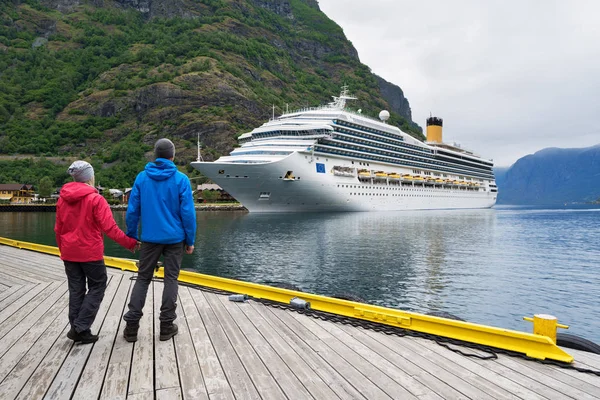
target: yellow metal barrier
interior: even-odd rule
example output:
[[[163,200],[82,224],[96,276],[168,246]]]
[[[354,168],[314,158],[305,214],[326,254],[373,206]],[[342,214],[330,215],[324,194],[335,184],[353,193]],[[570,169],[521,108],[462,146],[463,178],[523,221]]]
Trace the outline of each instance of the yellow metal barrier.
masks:
[[[498,328],[393,309],[285,289],[186,271],[181,271],[179,278],[181,282],[247,295],[258,298],[289,304],[290,300],[296,297],[310,302],[312,309],[343,316],[351,317],[430,334],[522,353],[532,358],[556,360],[569,363],[573,362],[573,357],[558,347],[552,339],[548,336]],[[58,248],[0,238],[1,244],[54,254],[58,254]],[[128,271],[137,271],[136,261],[105,256],[106,265]],[[164,270],[161,266],[154,275],[159,278],[164,278]]]

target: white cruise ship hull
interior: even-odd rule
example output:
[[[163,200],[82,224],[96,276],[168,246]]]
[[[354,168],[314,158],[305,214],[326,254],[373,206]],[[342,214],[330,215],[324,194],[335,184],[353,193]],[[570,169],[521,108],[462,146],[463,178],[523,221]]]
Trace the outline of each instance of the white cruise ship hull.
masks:
[[[427,185],[402,185],[397,181],[389,179],[372,179],[367,182],[360,180],[356,171],[363,167],[347,159],[332,157],[314,156],[306,152],[295,152],[284,158],[273,162],[261,163],[193,162],[192,166],[221,187],[236,199],[251,212],[324,212],[377,211],[491,208],[495,203],[497,194],[484,187],[474,190]],[[372,170],[385,170],[402,173],[400,168],[371,162],[368,168]],[[355,171],[352,177],[335,174],[333,166],[346,167]]]

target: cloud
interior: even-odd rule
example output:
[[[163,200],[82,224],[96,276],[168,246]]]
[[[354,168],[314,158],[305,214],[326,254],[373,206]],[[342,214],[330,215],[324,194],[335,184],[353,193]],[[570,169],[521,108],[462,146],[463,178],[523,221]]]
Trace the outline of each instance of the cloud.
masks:
[[[493,158],[498,166],[511,164],[521,157],[546,147],[585,147],[600,143],[595,114],[600,110],[600,28],[596,18],[600,13],[600,2],[581,0],[574,2],[543,0],[503,1],[463,1],[425,0],[420,2],[379,0],[345,0],[342,8],[338,0],[319,0],[320,7],[329,17],[341,26],[358,51],[360,59],[375,73],[400,86],[411,104],[413,119],[422,126],[430,112],[444,119],[444,138],[450,142],[458,142],[487,158]]]

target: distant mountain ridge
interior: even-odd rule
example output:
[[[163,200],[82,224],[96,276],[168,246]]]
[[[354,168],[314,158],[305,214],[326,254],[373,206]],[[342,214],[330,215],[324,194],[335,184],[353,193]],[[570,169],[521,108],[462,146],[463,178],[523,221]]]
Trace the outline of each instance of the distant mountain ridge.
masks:
[[[547,148],[520,159],[507,170],[500,168],[496,169],[497,182],[499,189],[498,204],[547,205],[552,205],[568,203],[586,203],[600,200],[600,145],[590,147],[561,149],[557,148]]]

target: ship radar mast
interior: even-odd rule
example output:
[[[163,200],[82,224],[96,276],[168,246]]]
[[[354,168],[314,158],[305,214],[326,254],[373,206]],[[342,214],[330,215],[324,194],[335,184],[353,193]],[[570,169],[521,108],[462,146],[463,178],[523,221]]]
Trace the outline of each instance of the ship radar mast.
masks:
[[[327,107],[334,109],[338,109],[342,110],[346,107],[345,106],[347,100],[356,100],[357,98],[350,95],[348,90],[348,86],[344,85],[343,87],[342,85],[342,90],[339,97],[337,96],[332,96],[334,100],[334,101],[329,103]]]

